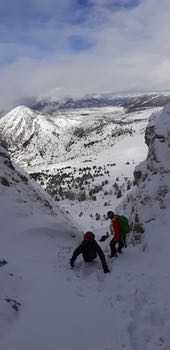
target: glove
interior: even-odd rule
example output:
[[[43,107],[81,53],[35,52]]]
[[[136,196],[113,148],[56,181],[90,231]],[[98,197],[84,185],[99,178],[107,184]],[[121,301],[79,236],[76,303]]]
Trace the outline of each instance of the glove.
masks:
[[[110,273],[110,270],[107,268],[105,268],[104,271],[104,273]]]
[[[102,235],[102,236],[99,241],[102,242],[104,242],[109,236],[108,232],[107,231],[106,235]]]
[[[98,241],[103,242],[106,240],[106,236],[104,234],[100,239],[100,240]]]

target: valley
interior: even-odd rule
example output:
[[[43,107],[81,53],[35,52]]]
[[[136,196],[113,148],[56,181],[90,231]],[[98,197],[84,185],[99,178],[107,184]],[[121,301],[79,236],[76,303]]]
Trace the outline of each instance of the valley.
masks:
[[[145,130],[149,116],[154,112],[162,109],[157,107],[146,109],[142,107],[138,111],[127,113],[123,107],[116,106],[112,107],[87,108],[58,111],[55,115],[47,114],[43,115],[24,106],[20,106],[8,113],[0,122],[0,132],[8,146],[13,160],[20,166],[47,191],[66,213],[70,215],[81,231],[89,229],[94,230],[100,237],[107,229],[106,213],[110,209],[114,209],[134,185],[133,173],[136,165],[145,158],[147,151],[144,138]]]

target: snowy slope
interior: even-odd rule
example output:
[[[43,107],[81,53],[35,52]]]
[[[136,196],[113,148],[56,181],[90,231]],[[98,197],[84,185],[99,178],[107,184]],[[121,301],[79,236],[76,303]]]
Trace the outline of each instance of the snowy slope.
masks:
[[[8,335],[11,330],[19,320],[22,313],[25,313],[25,308],[31,295],[37,278],[36,274],[40,260],[42,264],[45,254],[49,241],[55,247],[57,243],[56,236],[69,239],[78,232],[76,228],[70,223],[68,228],[68,220],[61,211],[56,206],[50,197],[46,194],[35,184],[30,181],[28,177],[11,162],[9,155],[4,147],[0,144],[0,205],[1,209],[0,214],[1,231],[0,236],[0,282],[1,286],[0,299],[0,339]],[[44,245],[44,256],[41,255],[42,251],[40,250],[41,244]],[[54,251],[50,260],[55,259]]]
[[[22,164],[26,161],[26,164],[31,163],[36,164],[43,161],[44,163],[44,154],[47,160],[53,158],[54,154],[58,156],[58,153],[62,152],[63,147],[60,143],[60,138],[61,130],[66,126],[66,121],[61,118],[57,119],[55,124],[52,119],[43,116],[32,111],[28,108],[23,106],[19,106],[10,112],[5,116],[1,119],[0,123],[1,135],[9,147],[11,152],[14,156],[14,160],[16,160]],[[64,139],[63,142],[64,145]]]
[[[0,348],[8,350],[54,350],[58,349],[63,350],[69,349],[128,350],[170,350],[170,311],[169,232],[170,219],[169,212],[169,191],[163,199],[164,209],[160,205],[160,201],[155,199],[159,185],[163,179],[169,190],[169,138],[170,126],[169,107],[160,115],[156,114],[150,121],[146,134],[146,138],[149,148],[147,160],[141,164],[137,170],[143,170],[142,175],[135,175],[138,184],[123,204],[124,209],[130,213],[134,204],[138,205],[139,199],[144,193],[149,195],[149,203],[146,207],[142,202],[139,207],[145,226],[145,237],[142,244],[134,247],[130,245],[118,259],[110,261],[108,257],[108,241],[103,247],[112,273],[104,275],[99,261],[90,266],[84,264],[80,257],[76,262],[75,269],[70,270],[68,262],[76,241],[68,237],[76,231],[65,217],[58,211],[54,217],[55,208],[45,207],[39,197],[44,198],[42,192],[32,188],[24,178],[12,168],[8,155],[5,150],[1,148],[0,159],[1,182],[0,186],[1,216],[1,228],[0,243],[1,255],[8,260],[8,264],[2,267],[1,280],[1,321]],[[18,311],[12,308],[11,302],[5,300],[5,298],[21,303]],[[146,170],[148,176],[143,178]],[[132,145],[130,154],[134,152]],[[8,186],[4,178],[11,184]],[[157,182],[152,180],[157,176]],[[156,202],[156,208],[151,204]]]

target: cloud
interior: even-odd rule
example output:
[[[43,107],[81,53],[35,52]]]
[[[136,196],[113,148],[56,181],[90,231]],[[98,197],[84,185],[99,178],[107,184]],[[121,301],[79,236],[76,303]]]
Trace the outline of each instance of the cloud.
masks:
[[[65,95],[81,95],[92,92],[121,91],[159,89],[170,89],[170,55],[169,32],[170,0],[140,0],[124,0],[120,1],[102,0],[89,0],[59,1],[31,0],[21,20],[10,34],[5,23],[10,23],[10,16],[0,23],[1,40],[0,45],[0,74],[1,78],[0,91],[0,109],[6,106],[11,106],[24,97],[46,95],[56,90],[58,96]],[[15,7],[13,23],[17,21],[19,8],[21,0],[15,0]],[[7,9],[13,2],[6,0]],[[25,16],[29,16],[25,20],[27,27],[23,30]],[[2,5],[0,1],[0,12],[2,16]],[[26,5],[27,1],[22,0]]]

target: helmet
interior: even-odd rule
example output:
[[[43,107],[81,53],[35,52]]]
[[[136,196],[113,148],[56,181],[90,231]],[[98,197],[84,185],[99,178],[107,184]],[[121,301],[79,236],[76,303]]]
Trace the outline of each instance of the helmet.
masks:
[[[84,240],[88,240],[88,241],[96,239],[95,238],[95,236],[93,232],[89,231],[87,231],[84,235]]]
[[[112,211],[108,211],[107,214],[107,218],[112,219],[113,219],[114,215],[114,212]]]

